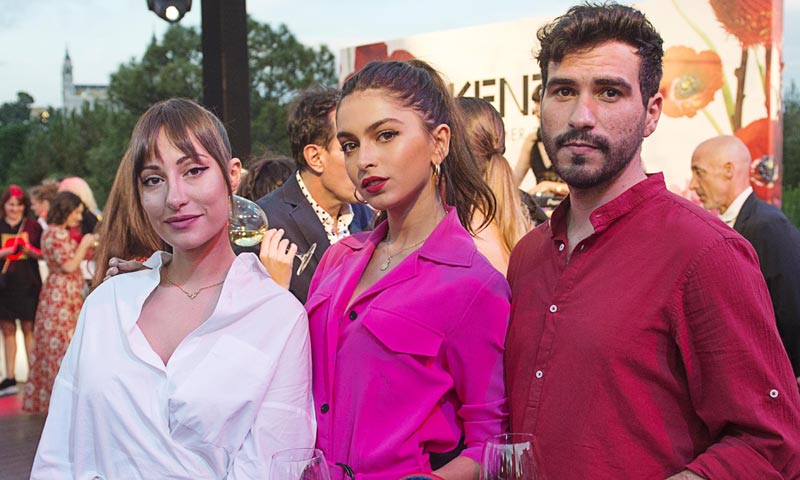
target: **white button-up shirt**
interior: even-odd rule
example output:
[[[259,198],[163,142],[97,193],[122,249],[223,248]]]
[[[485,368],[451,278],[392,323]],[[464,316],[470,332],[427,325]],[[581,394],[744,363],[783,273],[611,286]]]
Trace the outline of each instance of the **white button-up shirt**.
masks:
[[[719,217],[722,221],[732,228],[736,221],[739,213],[744,203],[753,191],[752,187],[749,186],[737,196],[737,197],[729,206],[724,213],[720,214]]]
[[[167,479],[251,479],[268,477],[272,453],[289,448],[314,446],[315,424],[310,391],[310,356],[307,317],[301,304],[286,290],[274,283],[253,254],[242,254],[232,263],[213,314],[179,344],[165,366],[136,325],[144,302],[159,283],[160,269],[170,256],[158,252],[147,262],[154,269],[118,276],[104,283],[86,299],[76,330],[56,380],[47,419],[32,470],[32,479]]]
[[[339,216],[335,219],[322,208],[311,195],[304,183],[298,170],[295,175],[301,191],[322,224],[331,245],[350,235],[349,226],[354,218],[354,213],[350,205],[346,205],[346,209],[340,211]],[[336,231],[333,230],[336,225]]]

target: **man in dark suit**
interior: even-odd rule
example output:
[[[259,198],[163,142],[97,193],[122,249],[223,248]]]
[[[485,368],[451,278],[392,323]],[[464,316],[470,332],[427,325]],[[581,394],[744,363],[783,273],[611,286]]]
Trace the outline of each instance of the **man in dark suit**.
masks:
[[[267,214],[270,229],[283,229],[285,237],[296,244],[300,253],[307,251],[316,242],[316,250],[302,275],[292,275],[290,290],[301,302],[305,303],[312,276],[324,253],[331,244],[348,235],[370,229],[374,213],[367,205],[357,203],[354,193],[354,186],[346,173],[343,153],[336,136],[335,110],[338,97],[337,90],[315,87],[302,92],[292,103],[287,124],[292,153],[298,169],[283,185],[257,201]]]
[[[750,173],[751,156],[746,146],[736,136],[719,136],[701,143],[696,149],[692,158],[692,180],[690,186],[698,195],[707,210],[717,210],[721,220],[736,230],[752,244],[759,258],[761,270],[765,278],[772,301],[779,332],[800,385],[800,233],[779,209],[757,198],[750,184]]]

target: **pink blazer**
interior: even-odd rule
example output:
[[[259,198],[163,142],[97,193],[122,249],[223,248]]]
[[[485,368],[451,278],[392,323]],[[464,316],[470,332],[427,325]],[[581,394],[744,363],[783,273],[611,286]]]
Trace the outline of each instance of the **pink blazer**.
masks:
[[[509,314],[510,291],[506,280],[477,250],[471,237],[460,224],[455,209],[451,209],[424,244],[348,306],[353,291],[377,244],[385,237],[388,227],[386,221],[374,230],[343,239],[327,251],[314,276],[306,305],[309,316],[313,363],[313,389],[318,427],[317,446],[324,451],[336,480],[345,479],[342,463],[350,467],[358,480],[394,480],[413,471],[431,471],[428,453],[449,451],[456,447],[463,432],[467,448],[462,454],[478,461],[485,438],[506,431],[507,405],[502,370],[503,347]]]

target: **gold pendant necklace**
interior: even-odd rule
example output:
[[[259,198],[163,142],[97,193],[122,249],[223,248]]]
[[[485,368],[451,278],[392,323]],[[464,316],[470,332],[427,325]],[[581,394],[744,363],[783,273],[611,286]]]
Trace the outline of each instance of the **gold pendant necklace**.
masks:
[[[393,254],[387,254],[387,257],[385,261],[380,264],[379,268],[382,271],[386,271],[389,267],[391,263],[392,257],[412,248],[422,245],[426,239],[419,242],[401,249]]]
[[[180,285],[174,282],[169,276],[165,268],[163,272],[167,281],[171,284],[176,287],[187,296],[191,300],[195,299],[202,291],[210,288],[215,287],[224,283],[224,278],[222,281],[206,286],[200,288],[194,292],[190,292],[186,290]]]

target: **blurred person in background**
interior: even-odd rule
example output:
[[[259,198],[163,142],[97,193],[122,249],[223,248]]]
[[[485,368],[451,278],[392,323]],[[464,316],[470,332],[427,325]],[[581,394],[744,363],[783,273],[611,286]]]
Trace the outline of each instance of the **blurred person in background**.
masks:
[[[59,185],[59,192],[64,191],[70,191],[79,197],[83,202],[85,207],[82,220],[80,226],[80,234],[84,235],[88,233],[93,233],[97,225],[102,218],[101,211],[99,209],[91,188],[85,180],[79,177],[67,177],[62,180]]]
[[[58,193],[59,183],[49,179],[44,181],[39,185],[35,186],[30,189],[31,208],[43,229],[47,230],[47,214],[50,207],[50,203],[55,195]]]
[[[541,116],[542,85],[537,85],[532,95],[532,108],[534,116],[540,121],[536,131],[526,137],[521,148],[519,157],[513,171],[515,183],[519,187],[529,170],[531,170],[537,183],[528,193],[532,195],[536,201],[549,211],[556,207],[569,192],[569,188],[556,171],[545,149],[542,139]]]
[[[280,156],[268,155],[257,160],[249,167],[247,175],[243,179],[237,194],[253,201],[257,200],[283,185],[286,180],[295,173],[296,165],[293,159],[285,156]]]
[[[30,191],[31,209],[37,215],[39,223],[45,231],[48,227],[47,222],[47,213],[50,207],[50,203],[54,196],[58,193],[59,183],[51,179],[46,179],[38,185],[31,188]],[[40,257],[38,261],[41,279],[43,282],[46,280],[48,273],[47,263]]]
[[[67,229],[79,225],[83,217],[84,206],[80,198],[71,192],[59,192],[52,200],[47,218],[49,227],[42,236],[42,258],[47,262],[49,273],[41,291],[35,318],[34,345],[31,354],[31,369],[24,389],[23,410],[30,413],[46,414],[54,381],[62,360],[73,334],[83,301],[82,291],[84,284],[79,265],[96,239],[93,234],[84,235],[79,244],[71,237]]]
[[[695,149],[691,160],[692,176],[690,188],[695,191],[706,210],[716,210],[720,219],[738,232],[753,245],[771,297],[779,334],[789,357],[797,381],[800,386],[800,233],[780,209],[757,198],[750,184],[751,155],[746,145],[737,136],[727,135],[706,140]]]
[[[21,187],[12,184],[4,192],[0,198],[3,208],[0,223],[0,260],[3,266],[2,281],[0,288],[0,327],[3,333],[6,375],[0,383],[0,396],[14,394],[18,392],[15,374],[17,348],[16,337],[16,320],[20,319],[29,365],[33,338],[33,323],[41,286],[41,279],[37,260],[40,256],[40,245],[42,228],[37,221],[29,218],[30,201]]]
[[[463,115],[466,137],[472,154],[482,171],[483,176],[496,198],[496,210],[494,220],[484,229],[477,228],[485,221],[479,211],[473,216],[472,224],[475,234],[474,239],[479,252],[483,254],[497,270],[506,275],[511,251],[522,236],[530,230],[532,223],[527,210],[522,203],[518,190],[515,185],[511,169],[504,156],[505,148],[505,131],[502,118],[495,108],[487,100],[471,97],[460,97],[455,100]]]
[[[300,275],[290,275],[290,291],[304,304],[313,274],[327,249],[349,235],[371,229],[374,212],[366,205],[357,202],[354,193],[355,187],[346,174],[344,156],[336,137],[336,105],[338,98],[338,90],[316,86],[301,92],[292,100],[287,122],[288,135],[296,170],[283,185],[256,201],[267,215],[270,229],[281,229],[288,240],[297,246],[298,251],[306,253],[314,242],[317,246],[304,272]]]
[[[99,209],[91,188],[85,180],[79,177],[67,177],[62,180],[59,185],[59,192],[64,191],[70,191],[79,197],[82,201],[85,207],[80,225],[70,228],[70,235],[79,243],[82,236],[90,233],[94,233],[102,219],[102,215]],[[86,258],[81,262],[80,269],[88,287],[91,283],[96,269],[92,250],[90,251]],[[88,295],[88,289],[83,292]]]

